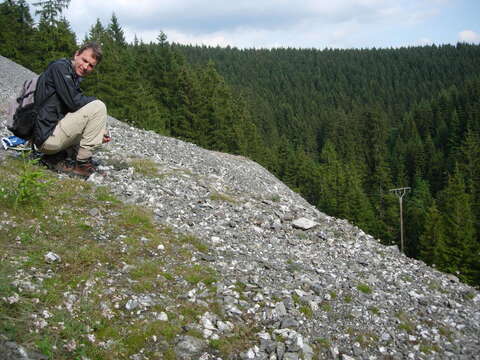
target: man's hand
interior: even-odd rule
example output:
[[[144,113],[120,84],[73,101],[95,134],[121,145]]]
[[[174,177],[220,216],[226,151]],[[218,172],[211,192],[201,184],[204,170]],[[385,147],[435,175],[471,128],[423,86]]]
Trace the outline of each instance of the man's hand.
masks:
[[[109,134],[104,134],[103,136],[102,143],[106,143],[110,142],[112,138],[111,138]]]

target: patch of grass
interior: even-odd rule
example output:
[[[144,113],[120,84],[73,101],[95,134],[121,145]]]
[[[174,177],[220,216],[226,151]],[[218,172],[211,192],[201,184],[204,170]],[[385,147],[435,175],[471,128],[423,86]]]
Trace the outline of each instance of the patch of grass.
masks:
[[[400,323],[398,326],[398,328],[410,334],[414,332],[415,328],[413,324],[409,322],[404,322],[406,323]]]
[[[365,294],[370,294],[372,293],[372,289],[366,284],[365,284],[362,283],[357,285],[357,290]]]
[[[202,265],[196,264],[190,267],[183,267],[182,275],[187,282],[193,285],[195,285],[201,282],[208,286],[211,285],[217,281],[217,276],[216,272],[212,269]]]
[[[107,187],[103,186],[96,188],[95,193],[96,198],[98,201],[116,203],[120,203],[120,201],[116,196],[111,193]]]
[[[476,294],[474,293],[476,292],[470,291],[468,292],[467,292],[463,294],[463,298],[467,300],[472,300],[474,299]]]
[[[437,345],[429,343],[421,343],[419,348],[421,353],[428,354],[432,354],[438,352],[440,352],[440,348]]]
[[[360,333],[355,337],[355,341],[359,343],[362,347],[369,348],[367,347],[375,346],[378,344],[379,338],[378,336],[372,333],[366,332],[368,333]]]
[[[319,347],[326,349],[330,349],[331,345],[331,341],[329,339],[323,338],[316,338],[314,341],[314,343],[318,344]]]
[[[345,303],[351,303],[353,301],[353,297],[350,295],[345,295],[344,299]]]
[[[311,319],[313,316],[313,311],[310,306],[306,305],[302,305],[299,310],[302,314],[304,314],[306,318]]]
[[[152,214],[144,209],[134,206],[125,206],[121,211],[118,218],[118,224],[122,227],[132,230],[135,230],[130,232],[140,237],[147,237],[146,234],[154,231],[155,227],[153,219]]]
[[[411,321],[409,317],[405,312],[401,311],[395,314],[399,321],[398,328],[412,335],[415,331],[415,324]]]
[[[326,302],[323,302],[320,306],[321,309],[326,312],[331,312],[333,309],[332,305]]]
[[[184,318],[184,322],[187,323],[193,322],[198,320],[199,317],[205,313],[208,309],[203,306],[196,304],[187,303],[183,303],[179,308],[179,314],[181,314]]]
[[[281,200],[280,196],[277,194],[275,194],[271,196],[270,200],[274,202],[280,202]]]
[[[207,253],[209,249],[208,246],[195,236],[193,235],[182,235],[184,236],[180,236],[180,242],[188,244],[190,244],[198,251],[203,253]]]
[[[159,172],[158,171],[158,165],[153,161],[149,159],[132,159],[130,162],[135,171],[145,176],[150,177],[154,177],[158,176]]]
[[[153,335],[164,339],[170,342],[182,331],[181,327],[172,322],[158,321],[154,321],[152,322],[139,322],[134,326],[129,328],[124,340],[125,349],[128,356],[138,353],[140,350],[144,349],[153,343]]]
[[[287,263],[286,269],[290,272],[302,271],[302,266],[297,262],[290,258],[289,258],[286,263]]]
[[[292,293],[292,299],[295,305],[296,304],[300,304],[301,300],[300,296],[298,294],[294,293]]]
[[[236,281],[235,285],[234,290],[240,293],[244,292],[246,290],[247,286],[244,282],[238,281]]]
[[[255,335],[258,330],[255,326],[244,326],[240,327],[238,325],[233,331],[231,336],[221,338],[210,343],[211,346],[218,351],[221,357],[227,359],[231,359],[235,358],[243,351],[251,347],[258,341]]]
[[[372,306],[367,309],[372,313],[376,315],[379,315],[380,314],[380,310],[376,307],[374,306]]]
[[[214,201],[222,201],[230,203],[236,203],[237,201],[233,198],[230,196],[226,194],[217,192],[213,192],[210,196],[210,199]]]

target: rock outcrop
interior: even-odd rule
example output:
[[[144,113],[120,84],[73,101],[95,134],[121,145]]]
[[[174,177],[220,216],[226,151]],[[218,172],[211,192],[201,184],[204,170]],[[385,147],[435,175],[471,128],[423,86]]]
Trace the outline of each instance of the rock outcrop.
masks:
[[[387,247],[349,222],[323,214],[286,186],[261,166],[243,157],[205,150],[195,145],[132,127],[110,117],[109,124],[113,141],[97,154],[108,176],[92,176],[88,181],[98,185],[106,185],[124,201],[152,209],[158,222],[166,225],[178,232],[193,234],[211,249],[197,261],[208,262],[222,277],[216,284],[216,301],[222,306],[224,317],[207,312],[193,325],[202,335],[202,339],[183,334],[177,338],[176,355],[182,359],[217,359],[209,349],[208,342],[232,332],[239,323],[256,327],[258,343],[237,353],[240,359],[387,359],[452,358],[467,359],[480,358],[480,293],[473,288],[416,260],[405,257],[394,247]],[[15,94],[23,81],[31,76],[30,72],[0,56],[0,108],[3,109],[8,98]],[[156,165],[159,175],[152,176],[130,165],[134,160]],[[193,303],[202,303],[202,286],[196,286],[184,295]],[[148,298],[135,298],[125,306],[148,307]],[[2,114],[0,136],[8,135]]]

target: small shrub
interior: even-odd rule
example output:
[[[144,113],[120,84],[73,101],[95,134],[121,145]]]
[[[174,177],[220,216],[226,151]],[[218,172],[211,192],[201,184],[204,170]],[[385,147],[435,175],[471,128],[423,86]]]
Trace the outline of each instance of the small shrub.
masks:
[[[26,160],[24,157],[23,162],[22,170],[19,181],[14,192],[14,200],[15,206],[22,205],[33,205],[36,207],[41,207],[44,198],[46,194],[46,189],[49,185],[49,183],[46,179],[45,173],[39,169],[35,168],[36,161]]]

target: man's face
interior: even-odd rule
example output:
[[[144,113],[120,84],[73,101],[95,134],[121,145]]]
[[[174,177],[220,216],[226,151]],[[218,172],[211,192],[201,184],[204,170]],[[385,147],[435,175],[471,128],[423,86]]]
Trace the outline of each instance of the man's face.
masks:
[[[92,49],[87,49],[80,53],[76,52],[74,56],[73,66],[75,72],[78,76],[83,77],[89,75],[94,69],[98,61],[94,58]]]

